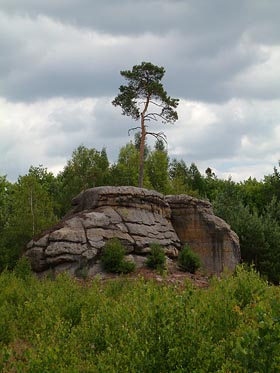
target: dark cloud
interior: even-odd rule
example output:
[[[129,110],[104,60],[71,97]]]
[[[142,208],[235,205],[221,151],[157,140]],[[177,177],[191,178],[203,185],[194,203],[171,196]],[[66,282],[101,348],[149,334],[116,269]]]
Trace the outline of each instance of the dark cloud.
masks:
[[[280,2],[276,0],[239,0],[233,1],[215,0],[211,1],[201,0],[59,0],[38,1],[34,0],[0,0],[0,116],[0,142],[1,150],[0,173],[19,174],[36,160],[56,169],[70,157],[73,149],[82,144],[99,150],[105,146],[111,160],[116,160],[120,147],[134,138],[127,135],[128,128],[138,125],[111,105],[112,98],[117,95],[122,79],[119,72],[143,61],[149,61],[166,68],[166,75],[163,82],[168,94],[181,99],[180,119],[176,125],[170,129],[166,128],[169,142],[170,155],[213,167],[212,161],[225,173],[227,166],[238,175],[238,165],[243,160],[248,169],[256,156],[269,162],[278,157],[277,142],[280,138],[279,94],[280,90],[280,43],[279,22]],[[244,167],[239,175],[246,172]]]
[[[277,18],[274,13],[279,7],[278,2],[244,1],[227,2],[220,0],[206,2],[201,0],[185,1],[152,0],[132,1],[105,1],[101,2],[89,0],[75,1],[50,1],[46,2],[28,1],[2,0],[0,7],[0,46],[3,53],[0,62],[0,95],[16,101],[29,101],[57,96],[70,97],[89,97],[112,96],[119,84],[119,71],[146,60],[166,67],[167,73],[166,85],[170,90],[172,95],[194,100],[217,102],[244,95],[244,89],[234,81],[236,76],[261,63],[266,57],[258,43],[279,38]],[[258,86],[258,93],[261,98],[262,90]],[[265,36],[259,40],[260,33]]]
[[[262,28],[262,36],[267,40],[267,35],[276,30],[273,39],[280,37],[277,27],[280,7],[278,0],[236,0],[232,2],[221,0],[214,0],[210,1],[200,0],[107,0],[100,1],[94,0],[50,0],[46,1],[28,0],[1,0],[1,9],[11,15],[29,15],[33,18],[43,14],[63,23],[69,23],[78,27],[83,27],[97,30],[103,32],[117,34],[134,35],[149,32],[161,34],[173,30],[180,30],[187,35],[220,35],[242,33],[245,28],[255,30],[255,25]],[[258,31],[255,36],[259,36]]]

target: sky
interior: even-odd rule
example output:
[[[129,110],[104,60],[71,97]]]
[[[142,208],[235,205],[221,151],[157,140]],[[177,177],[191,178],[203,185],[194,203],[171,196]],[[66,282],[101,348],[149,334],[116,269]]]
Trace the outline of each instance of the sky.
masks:
[[[7,175],[8,180],[15,181],[19,175],[26,174],[30,166],[42,165],[55,174],[63,169],[75,149],[80,145],[100,150],[105,147],[111,164],[116,161],[121,147],[134,138],[128,135],[128,128],[138,126],[132,119],[121,115],[121,109],[110,104],[119,91],[119,86],[125,83],[119,72],[146,61],[165,68],[166,72],[162,82],[168,94],[172,97],[181,99],[178,109],[179,120],[173,125],[153,123],[150,130],[165,131],[168,141],[168,153],[171,158],[183,159],[187,165],[195,162],[203,174],[208,166],[221,178],[229,178],[238,181],[253,177],[261,180],[264,176],[272,173],[280,158],[280,0],[274,0],[34,0],[0,0],[0,176]]]

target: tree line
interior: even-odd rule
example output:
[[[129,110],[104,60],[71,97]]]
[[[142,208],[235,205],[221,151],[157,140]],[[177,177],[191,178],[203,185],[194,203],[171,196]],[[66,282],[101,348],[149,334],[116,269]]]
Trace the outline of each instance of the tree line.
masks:
[[[145,161],[145,167],[143,177],[143,187],[153,189],[164,194],[188,194],[195,197],[209,200],[213,205],[215,214],[226,220],[240,237],[242,260],[250,264],[254,263],[257,269],[271,281],[278,284],[280,277],[280,171],[276,166],[272,173],[266,176],[260,181],[250,178],[241,182],[234,182],[230,178],[226,180],[220,179],[208,167],[203,175],[194,162],[189,166],[182,160],[170,159],[164,143],[160,138],[152,149],[146,145],[144,153]],[[115,186],[124,185],[138,186],[139,171],[140,135],[136,133],[134,141],[129,142],[120,149],[117,162],[110,165],[105,148],[99,151],[93,148],[88,148],[82,145],[73,151],[71,158],[67,162],[63,170],[56,176],[46,168],[42,166],[31,166],[27,174],[19,177],[16,182],[12,183],[7,180],[6,176],[0,176],[0,271],[5,268],[12,269],[21,255],[26,244],[31,238],[61,219],[70,208],[72,198],[82,191],[92,187],[107,185]]]

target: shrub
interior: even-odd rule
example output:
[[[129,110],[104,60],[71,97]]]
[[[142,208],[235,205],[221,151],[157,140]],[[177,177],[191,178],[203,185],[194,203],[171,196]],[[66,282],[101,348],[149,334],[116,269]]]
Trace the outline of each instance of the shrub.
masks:
[[[249,271],[239,266],[234,276],[213,277],[207,288],[202,289],[187,281],[184,286],[169,282],[165,284],[139,278],[132,281],[123,278],[105,281],[95,279],[85,285],[65,273],[59,274],[53,281],[46,278],[39,280],[33,276],[31,281],[18,278],[13,272],[5,271],[0,274],[0,372],[184,372],[265,372],[274,373],[279,372],[280,350],[280,286],[269,286],[253,269]]]
[[[135,270],[135,263],[132,262],[127,260],[123,260],[120,264],[119,268],[119,272],[125,274],[132,272]]]
[[[131,272],[135,270],[135,264],[131,262],[126,261],[124,258],[125,254],[125,250],[121,243],[119,239],[114,238],[107,241],[105,245],[101,260],[102,265],[105,271],[115,273],[127,273]]]
[[[17,262],[14,269],[14,272],[17,277],[22,279],[26,279],[32,275],[31,265],[27,257],[21,257]]]
[[[188,245],[187,244],[179,254],[178,259],[179,265],[182,270],[192,273],[195,273],[197,269],[201,267],[201,263],[200,259],[197,254],[191,251]]]
[[[155,243],[154,243],[150,245],[151,251],[147,258],[146,264],[148,268],[156,269],[161,271],[165,269],[166,267],[166,261],[165,254],[163,249],[159,244]]]

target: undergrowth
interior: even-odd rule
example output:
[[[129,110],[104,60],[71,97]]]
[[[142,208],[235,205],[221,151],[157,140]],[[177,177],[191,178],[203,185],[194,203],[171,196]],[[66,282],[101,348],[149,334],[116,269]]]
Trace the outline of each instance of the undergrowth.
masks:
[[[58,276],[56,280],[47,279],[39,280],[26,274],[26,268],[16,273],[4,272],[0,275],[0,371],[5,372],[166,372],[280,372],[280,292],[278,287],[270,286],[258,276],[253,269],[246,270],[240,266],[234,275],[226,275],[221,279],[214,278],[208,289],[197,289],[187,280],[183,288],[175,285],[159,284],[152,281],[132,280],[125,278],[103,282],[99,280],[79,282],[65,274]]]

